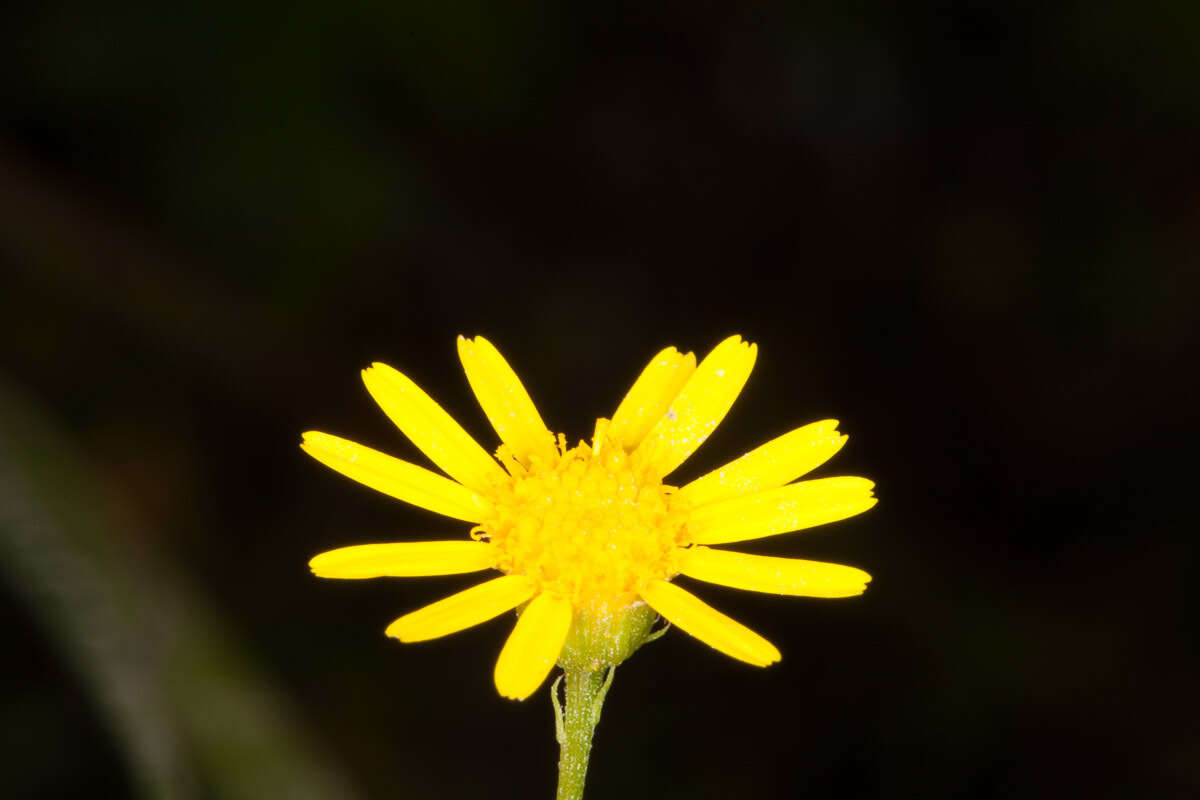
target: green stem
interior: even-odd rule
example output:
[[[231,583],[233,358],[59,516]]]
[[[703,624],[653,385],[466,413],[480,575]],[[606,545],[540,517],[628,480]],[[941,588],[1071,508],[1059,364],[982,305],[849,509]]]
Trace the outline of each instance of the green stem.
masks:
[[[552,696],[555,707],[557,736],[560,747],[559,774],[557,800],[580,800],[583,795],[593,733],[600,716],[601,708],[615,673],[615,667],[609,667],[606,674],[601,670],[567,669],[552,688]],[[558,687],[564,676],[566,680],[565,699],[561,706],[558,696]]]

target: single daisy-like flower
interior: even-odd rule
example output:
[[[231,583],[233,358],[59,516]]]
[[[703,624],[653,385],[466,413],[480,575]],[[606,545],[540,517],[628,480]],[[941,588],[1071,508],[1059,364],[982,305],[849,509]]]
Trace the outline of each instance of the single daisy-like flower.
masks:
[[[724,654],[760,667],[779,661],[780,653],[770,642],[670,581],[678,575],[745,590],[795,596],[844,597],[861,594],[871,577],[863,570],[838,564],[747,554],[713,547],[804,529],[856,515],[874,506],[873,483],[862,477],[833,477],[793,482],[831,458],[846,442],[834,419],[811,423],[778,437],[730,463],[678,488],[663,481],[705,441],[729,410],[752,370],[757,347],[734,335],[721,342],[697,367],[695,355],[665,348],[649,362],[610,419],[598,419],[592,441],[569,447],[564,434],[552,435],[512,368],[486,338],[458,338],[458,351],[470,386],[502,442],[492,457],[428,395],[401,373],[379,362],[362,372],[367,390],[395,424],[446,476],[327,433],[305,432],[302,447],[312,457],[352,479],[402,501],[475,525],[464,539],[357,545],[321,553],[309,562],[316,576],[349,579],[446,575],[494,569],[504,574],[394,620],[385,633],[407,643],[428,640],[461,630],[524,606],[494,668],[495,685],[502,696],[524,700],[541,685],[556,662],[590,659],[585,669],[614,666],[647,638],[656,614]],[[637,625],[613,625],[613,620],[635,620]]]

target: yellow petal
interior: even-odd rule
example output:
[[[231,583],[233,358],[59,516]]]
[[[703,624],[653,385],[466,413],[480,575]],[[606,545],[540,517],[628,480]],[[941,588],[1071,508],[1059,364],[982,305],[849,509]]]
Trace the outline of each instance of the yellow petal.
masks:
[[[679,490],[679,496],[694,507],[787,484],[825,463],[843,446],[847,437],[837,432],[837,420],[825,420],[804,426],[781,436],[753,450],[734,461],[686,485]]]
[[[696,363],[694,353],[681,354],[673,347],[668,347],[657,354],[644,369],[623,400],[614,415],[607,431],[607,436],[619,442],[628,450],[635,448],[657,422],[661,419],[695,370]]]
[[[400,430],[440,468],[460,483],[478,492],[486,493],[506,475],[497,462],[438,404],[406,376],[385,364],[376,363],[362,373],[366,388],[382,409]]]
[[[680,552],[679,568],[681,573],[697,579],[738,589],[786,595],[833,598],[861,595],[870,579],[870,575],[864,571],[844,565],[798,559],[770,557],[718,550],[697,546]]]
[[[482,519],[488,508],[487,501],[471,489],[418,466],[387,455],[360,444],[321,432],[305,432],[301,448],[318,461],[352,479],[369,487],[411,504],[454,518],[476,523]]]
[[[655,425],[638,448],[638,452],[658,475],[665,476],[675,469],[700,446],[726,415],[748,378],[756,357],[756,345],[744,342],[736,335],[725,339],[702,361],[663,416]]]
[[[531,399],[515,372],[491,343],[480,335],[472,340],[459,336],[458,350],[467,378],[478,401],[495,430],[517,459],[527,465],[532,455],[548,460],[555,456],[554,437],[547,429]]]
[[[779,660],[781,656],[776,647],[760,635],[709,606],[685,590],[673,584],[659,580],[644,586],[640,591],[641,597],[663,617],[706,644],[732,657],[757,666],[766,666]]]
[[[807,528],[847,518],[866,511],[877,503],[872,493],[873,482],[859,477],[833,477],[802,482],[707,505],[693,511],[688,521],[688,533],[692,542],[699,544],[720,544],[754,539]]]
[[[321,553],[310,560],[309,567],[316,576],[328,578],[357,579],[381,577],[413,577],[457,574],[477,571],[494,567],[496,560],[494,548],[490,543],[465,540],[354,545]]]
[[[422,641],[447,635],[484,622],[516,607],[530,598],[535,590],[533,581],[526,575],[505,575],[455,594],[397,619],[388,626],[386,634],[406,642]]]
[[[572,607],[567,600],[549,593],[543,593],[535,597],[521,614],[496,663],[494,674],[495,685],[502,696],[512,699],[522,700],[532,694],[542,683],[556,662],[568,632],[572,618]]]

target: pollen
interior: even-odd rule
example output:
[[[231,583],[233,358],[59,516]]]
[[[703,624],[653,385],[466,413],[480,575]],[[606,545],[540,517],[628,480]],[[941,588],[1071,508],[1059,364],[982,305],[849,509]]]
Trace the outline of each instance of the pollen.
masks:
[[[614,441],[604,441],[608,420],[598,420],[594,441],[567,448],[565,437],[560,434],[553,459],[534,458],[527,469],[515,471],[493,496],[492,512],[472,531],[474,537],[490,541],[497,550],[497,567],[505,572],[529,576],[540,589],[568,599],[576,608],[617,610],[639,603],[638,590],[651,581],[669,579],[678,573],[679,547],[685,544],[686,513],[671,486],[664,485],[654,472]]]

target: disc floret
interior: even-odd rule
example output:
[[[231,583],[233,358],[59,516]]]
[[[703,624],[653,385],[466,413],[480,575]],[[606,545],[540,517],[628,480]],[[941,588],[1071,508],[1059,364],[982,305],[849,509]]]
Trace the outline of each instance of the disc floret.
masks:
[[[532,459],[528,469],[518,470],[496,491],[489,516],[472,532],[476,537],[489,540],[497,549],[497,567],[507,573],[528,575],[538,583],[540,589],[567,599],[575,608],[619,610],[637,604],[639,587],[650,581],[669,579],[678,573],[678,548],[683,545],[686,516],[673,497],[674,488],[663,484],[654,473],[615,442],[604,440],[605,420],[600,420],[592,443],[569,448],[560,433],[555,459]]]

